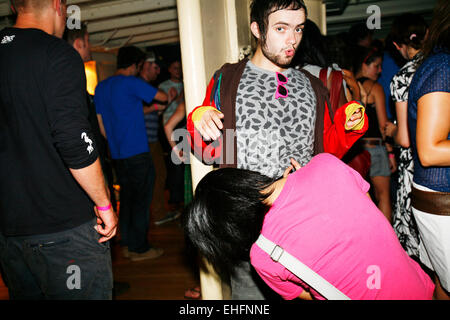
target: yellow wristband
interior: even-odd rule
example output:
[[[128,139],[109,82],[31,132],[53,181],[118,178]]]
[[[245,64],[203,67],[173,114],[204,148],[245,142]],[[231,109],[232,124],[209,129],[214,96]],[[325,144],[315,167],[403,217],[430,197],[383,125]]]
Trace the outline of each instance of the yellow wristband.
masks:
[[[364,125],[364,120],[365,108],[361,105],[357,103],[352,103],[346,107],[345,114],[346,114],[345,127],[346,130],[361,130]],[[352,127],[348,127],[347,124],[351,117],[357,110],[357,109],[361,109],[362,116],[361,117],[357,123]]]
[[[222,113],[214,107],[210,106],[203,106],[199,108],[192,114],[192,121],[195,122],[201,120],[202,117],[205,112],[209,110],[213,110],[219,112],[217,113]]]

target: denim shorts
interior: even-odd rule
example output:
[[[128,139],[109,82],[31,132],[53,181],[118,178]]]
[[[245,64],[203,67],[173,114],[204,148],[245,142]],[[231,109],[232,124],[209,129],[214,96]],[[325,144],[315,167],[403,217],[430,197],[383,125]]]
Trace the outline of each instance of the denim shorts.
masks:
[[[5,237],[0,233],[0,261],[5,282],[8,288],[11,299],[24,299],[29,300],[44,299],[67,300],[71,299],[82,300],[112,300],[113,279],[110,247],[109,243],[98,243],[100,236],[94,228],[97,219],[93,219],[88,222],[72,229],[56,233],[49,234],[18,237]]]
[[[388,155],[385,146],[375,146],[373,147],[366,147],[365,149],[370,153],[371,157],[371,164],[369,176],[373,177],[378,176],[390,176],[391,174],[389,163]]]

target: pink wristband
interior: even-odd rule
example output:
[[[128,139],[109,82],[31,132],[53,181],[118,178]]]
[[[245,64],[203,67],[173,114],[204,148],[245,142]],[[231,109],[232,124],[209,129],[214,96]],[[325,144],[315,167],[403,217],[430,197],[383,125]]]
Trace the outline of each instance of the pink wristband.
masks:
[[[111,203],[107,206],[101,207],[97,206],[97,209],[101,211],[107,211],[112,208],[110,207],[112,206]]]
[[[389,153],[389,158],[395,158],[395,155],[393,153]]]

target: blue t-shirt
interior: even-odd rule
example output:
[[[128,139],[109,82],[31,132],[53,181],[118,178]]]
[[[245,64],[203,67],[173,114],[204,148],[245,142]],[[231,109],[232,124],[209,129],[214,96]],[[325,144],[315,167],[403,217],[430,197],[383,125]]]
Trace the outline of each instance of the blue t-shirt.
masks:
[[[149,152],[143,109],[143,102],[151,102],[157,93],[157,89],[137,77],[118,75],[109,78],[99,83],[96,89],[94,99],[97,113],[101,115],[106,133],[111,155],[113,159],[125,159],[141,153]]]
[[[417,70],[414,76],[409,89],[408,110],[408,122],[411,140],[411,145],[413,150],[414,168],[414,174],[413,181],[418,184],[436,191],[450,192],[450,167],[423,167],[420,162],[417,152],[416,139],[417,113],[417,103],[420,98],[425,95],[434,92],[450,92],[450,54],[444,52],[440,52],[427,58]],[[450,134],[447,138],[450,139]]]
[[[398,71],[399,67],[392,58],[389,53],[385,52],[383,57],[382,68],[382,72],[380,77],[377,82],[380,83],[384,90],[385,96],[385,103],[388,119],[394,119],[395,109],[395,105],[392,99],[390,92],[390,83]]]

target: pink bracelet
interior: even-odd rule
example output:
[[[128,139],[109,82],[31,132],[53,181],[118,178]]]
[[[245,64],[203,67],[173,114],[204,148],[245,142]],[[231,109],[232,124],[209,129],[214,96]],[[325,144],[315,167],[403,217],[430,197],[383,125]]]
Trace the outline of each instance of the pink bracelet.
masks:
[[[107,206],[101,207],[97,206],[97,209],[101,211],[107,211],[112,208],[110,207],[112,206],[111,203]]]
[[[393,153],[389,153],[388,157],[389,155],[389,158],[395,158],[395,155]]]

